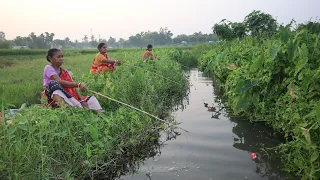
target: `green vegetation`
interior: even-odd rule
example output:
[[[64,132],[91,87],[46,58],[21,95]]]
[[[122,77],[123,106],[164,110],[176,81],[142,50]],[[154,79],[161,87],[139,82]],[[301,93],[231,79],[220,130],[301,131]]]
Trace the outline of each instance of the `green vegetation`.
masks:
[[[118,104],[103,98],[96,96],[106,112],[103,116],[83,109],[66,107],[55,109],[33,106],[24,110],[15,117],[11,117],[12,123],[8,125],[3,120],[0,129],[1,138],[0,142],[1,148],[0,153],[1,160],[0,173],[0,179],[81,179],[88,177],[99,179],[111,179],[119,176],[123,173],[134,170],[137,163],[152,155],[160,147],[159,132],[167,129],[167,125],[162,123],[155,119],[127,108],[122,107]],[[161,117],[168,117],[168,111],[186,95],[188,88],[188,84],[179,64],[171,59],[164,49],[158,52],[162,60],[150,63],[142,63],[140,53],[126,52],[109,53],[112,58],[124,60],[124,64],[118,67],[114,72],[96,76],[88,74],[92,59],[92,55],[65,57],[64,68],[71,69],[74,79],[86,83],[90,89],[109,96]],[[1,70],[2,81],[1,86],[4,90],[3,94],[12,103],[19,104],[27,99],[29,103],[38,102],[37,98],[40,94],[42,85],[42,73],[44,66],[49,63],[44,58],[27,61],[19,61],[7,68]],[[156,75],[134,67],[139,66],[163,76],[171,79],[171,82]],[[12,84],[13,80],[20,84]],[[7,91],[7,87],[12,88]]]
[[[40,55],[34,53],[35,55],[22,56],[14,55],[2,56],[0,59],[1,64],[0,69],[0,97],[4,99],[4,101],[9,102],[17,107],[24,103],[32,104],[39,103],[40,93],[43,91],[42,86],[42,77],[43,69],[48,62],[45,58],[46,54]],[[97,52],[92,50],[87,52],[91,52],[95,54],[76,54],[80,51],[69,50],[64,51],[65,59],[64,67],[72,71],[76,79],[81,77],[82,73],[89,72],[91,66],[92,60]],[[131,49],[127,50],[120,50],[116,52],[109,52],[110,58],[125,60],[125,63],[131,63],[140,62],[142,51],[137,52],[137,49]],[[166,58],[170,58],[168,51],[165,47],[159,50],[159,55],[165,58],[160,62],[165,62]],[[121,71],[120,69],[125,67],[130,68],[131,67],[123,65],[125,66],[117,68]],[[7,50],[14,53],[19,50]],[[31,52],[35,50],[26,50],[26,52]],[[162,74],[166,77],[171,74]]]
[[[122,50],[114,49],[110,53],[111,58],[124,60],[124,64],[115,71],[104,76],[94,76],[88,74],[95,50],[67,50],[64,67],[72,71],[75,79],[86,83],[92,89],[162,117],[167,117],[172,106],[186,96],[187,82],[179,64],[189,67],[197,66],[202,70],[211,74],[220,87],[234,113],[247,116],[251,121],[264,121],[276,130],[283,133],[287,142],[273,149],[280,153],[286,171],[293,172],[302,179],[320,179],[320,173],[320,68],[320,22],[310,22],[294,26],[294,20],[287,26],[278,25],[273,16],[255,10],[241,22],[231,22],[224,20],[212,27],[221,42],[215,44],[192,47],[160,48],[153,51],[160,56],[161,60],[146,64],[141,62],[141,49]],[[153,119],[129,109],[123,108],[111,101],[97,97],[108,113],[102,117],[81,109],[67,108],[62,111],[32,106],[13,119],[13,124],[9,125],[2,124],[1,157],[0,178],[25,179],[36,177],[40,179],[77,177],[81,179],[86,176],[97,177],[115,177],[128,170],[123,164],[124,160],[131,165],[143,157],[137,155],[152,151],[140,147],[159,146],[157,139],[160,130],[165,129],[164,125]],[[42,89],[42,71],[47,62],[44,57],[46,50],[1,50],[0,83],[0,97],[17,107],[25,102],[31,104],[38,103]],[[152,32],[134,35],[130,39],[139,45],[149,42]],[[171,38],[170,32],[163,29],[161,36],[167,34]],[[142,70],[133,66],[141,67],[149,71]],[[156,75],[147,71],[157,72]],[[10,147],[4,146],[11,143]]]
[[[12,40],[6,40],[4,32],[0,31],[0,49],[9,49],[15,46],[23,46],[23,48],[38,49],[48,49],[51,47],[57,47],[65,49],[81,49],[96,48],[99,43],[103,42],[107,43],[109,47],[118,48],[126,48],[141,47],[145,48],[147,44],[152,44],[156,46],[162,46],[162,47],[170,45],[172,46],[185,45],[195,45],[201,43],[206,43],[210,41],[216,41],[217,37],[214,33],[207,34],[203,34],[200,30],[200,32],[196,32],[190,35],[182,34],[178,35],[173,38],[173,33],[166,27],[164,28],[160,28],[158,32],[154,31],[139,32],[134,35],[132,35],[126,40],[122,38],[116,39],[110,36],[109,39],[97,38],[92,34],[90,38],[88,35],[84,35],[81,41],[76,40],[72,42],[68,36],[63,39],[54,39],[55,35],[54,33],[44,32],[37,36],[33,31],[27,36],[18,36]]]
[[[236,39],[232,41],[221,42],[217,44],[209,51],[201,56],[199,63],[200,69],[214,74],[215,79],[219,80],[221,88],[224,90],[228,100],[228,104],[233,110],[237,114],[247,115],[252,121],[265,121],[274,128],[279,131],[284,132],[288,142],[276,148],[280,151],[286,171],[293,172],[304,179],[316,179],[320,178],[320,160],[319,156],[320,146],[320,106],[319,102],[320,98],[320,63],[319,59],[320,55],[320,24],[316,22],[310,22],[303,25],[299,25],[296,29],[292,30],[291,25],[285,26],[280,26],[276,34],[257,37],[248,36],[242,40]]]

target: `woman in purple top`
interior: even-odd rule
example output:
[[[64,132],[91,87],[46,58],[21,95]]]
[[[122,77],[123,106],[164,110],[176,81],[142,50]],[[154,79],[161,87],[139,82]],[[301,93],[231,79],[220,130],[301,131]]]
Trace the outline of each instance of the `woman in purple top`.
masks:
[[[80,82],[74,82],[69,72],[61,67],[64,61],[63,54],[61,50],[53,48],[48,51],[47,59],[52,65],[48,65],[44,68],[43,79],[43,85],[45,90],[42,96],[47,98],[48,102],[47,106],[50,105],[54,107],[61,104],[61,103],[65,103],[71,106],[76,106],[82,108],[86,108],[94,110],[99,113],[103,112],[101,107],[97,99],[93,96],[81,96],[77,88],[83,91],[87,91],[88,89],[86,85]]]

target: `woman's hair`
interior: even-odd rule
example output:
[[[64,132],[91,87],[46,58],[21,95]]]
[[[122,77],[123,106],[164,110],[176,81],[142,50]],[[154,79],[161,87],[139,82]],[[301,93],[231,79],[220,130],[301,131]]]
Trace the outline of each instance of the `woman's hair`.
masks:
[[[49,50],[47,56],[46,57],[47,61],[51,62],[49,58],[49,57],[53,57],[56,52],[60,51],[60,49],[54,48],[53,48]]]
[[[147,47],[147,49],[152,48],[153,47],[150,43]]]
[[[99,51],[105,44],[106,46],[106,43],[99,43],[97,48],[98,48]]]

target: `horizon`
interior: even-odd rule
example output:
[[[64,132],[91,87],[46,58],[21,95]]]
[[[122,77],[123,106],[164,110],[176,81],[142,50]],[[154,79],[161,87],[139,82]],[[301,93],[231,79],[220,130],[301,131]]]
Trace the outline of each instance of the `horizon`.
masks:
[[[22,0],[3,1],[4,6],[0,6],[0,17],[7,17],[1,22],[0,31],[4,31],[7,40],[12,40],[18,36],[26,37],[33,31],[37,36],[44,32],[55,33],[54,39],[63,39],[68,37],[73,41],[78,40],[80,42],[85,34],[90,38],[92,28],[92,34],[97,40],[100,34],[101,39],[109,39],[109,37],[126,39],[130,36],[140,32],[155,31],[159,31],[160,27],[166,27],[173,33],[173,37],[182,34],[189,35],[200,31],[205,34],[212,33],[212,26],[224,19],[234,22],[242,22],[245,17],[254,10],[258,10],[271,15],[276,19],[279,24],[288,24],[293,18],[298,24],[309,21],[312,17],[314,21],[320,14],[317,10],[320,4],[320,2],[315,0],[308,0],[303,2],[296,0],[291,1],[287,0],[280,1],[271,0],[267,2],[260,0],[246,0],[239,2],[236,0],[230,0],[227,2],[220,2],[211,0],[202,0],[185,2],[181,0],[172,1],[166,0],[158,1],[136,0],[138,1],[123,0],[112,2],[93,0],[89,3],[72,0],[68,1],[57,0],[52,3],[45,3],[39,0],[32,0],[27,2]]]

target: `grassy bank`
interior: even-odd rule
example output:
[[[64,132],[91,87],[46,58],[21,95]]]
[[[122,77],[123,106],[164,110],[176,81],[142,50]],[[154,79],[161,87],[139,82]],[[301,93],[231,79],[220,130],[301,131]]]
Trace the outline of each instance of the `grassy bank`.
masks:
[[[38,56],[11,56],[5,59],[12,64],[0,68],[0,97],[4,99],[5,102],[9,102],[17,107],[23,103],[27,103],[32,104],[39,103],[40,96],[39,96],[42,91],[43,71],[45,65],[50,64],[45,60],[45,55],[41,56],[37,55]],[[89,55],[66,56],[65,60],[64,67],[71,70],[75,75],[79,77],[82,73],[89,72],[94,54]],[[121,56],[121,53],[110,53],[110,56],[115,58]]]
[[[320,88],[319,80],[320,76],[319,61],[320,54],[319,31],[305,27],[300,28],[293,31],[289,30],[289,28],[281,27],[279,33],[271,38],[266,39],[249,37],[243,40],[236,40],[229,42],[223,42],[218,44],[200,58],[199,65],[201,69],[207,72],[212,72],[220,82],[221,88],[223,88],[227,97],[229,105],[236,114],[240,114],[248,116],[253,121],[265,121],[277,130],[285,133],[287,143],[281,145],[279,148],[286,171],[293,172],[298,176],[304,179],[318,179],[320,176],[320,162],[319,158],[320,144],[320,106],[319,102],[320,98]]]
[[[161,143],[158,139],[160,131],[167,129],[167,125],[147,116],[100,97],[96,95],[106,112],[103,116],[98,116],[92,112],[76,108],[70,108],[50,109],[36,106],[25,109],[13,119],[13,123],[9,125],[2,122],[0,130],[1,138],[0,143],[2,148],[0,152],[1,161],[0,172],[1,179],[82,179],[86,177],[98,179],[112,179],[122,174],[135,169],[135,164],[154,154]],[[120,52],[110,53],[110,57],[124,60],[124,64],[111,73],[99,76],[89,75],[88,73],[92,59],[92,55],[65,57],[64,67],[72,71],[75,80],[87,83],[88,87],[93,90],[112,97],[161,117],[166,117],[167,112],[175,104],[185,97],[188,89],[188,84],[179,64],[171,59],[167,51],[160,51],[161,60],[150,64],[141,63],[141,54],[133,52]],[[27,64],[19,61],[8,68],[2,69],[6,72],[0,75],[6,75],[6,86],[0,85],[5,90],[7,99],[18,104],[27,101],[19,99],[25,98],[31,103],[36,102],[42,87],[42,70],[47,63],[45,58],[30,60]],[[134,67],[139,66],[159,74],[159,76]],[[29,86],[21,86],[22,93],[14,90],[21,87],[18,84],[30,84]],[[20,83],[12,84],[14,80]],[[13,89],[7,90],[7,86]],[[166,77],[170,79],[162,78],[160,76]]]

